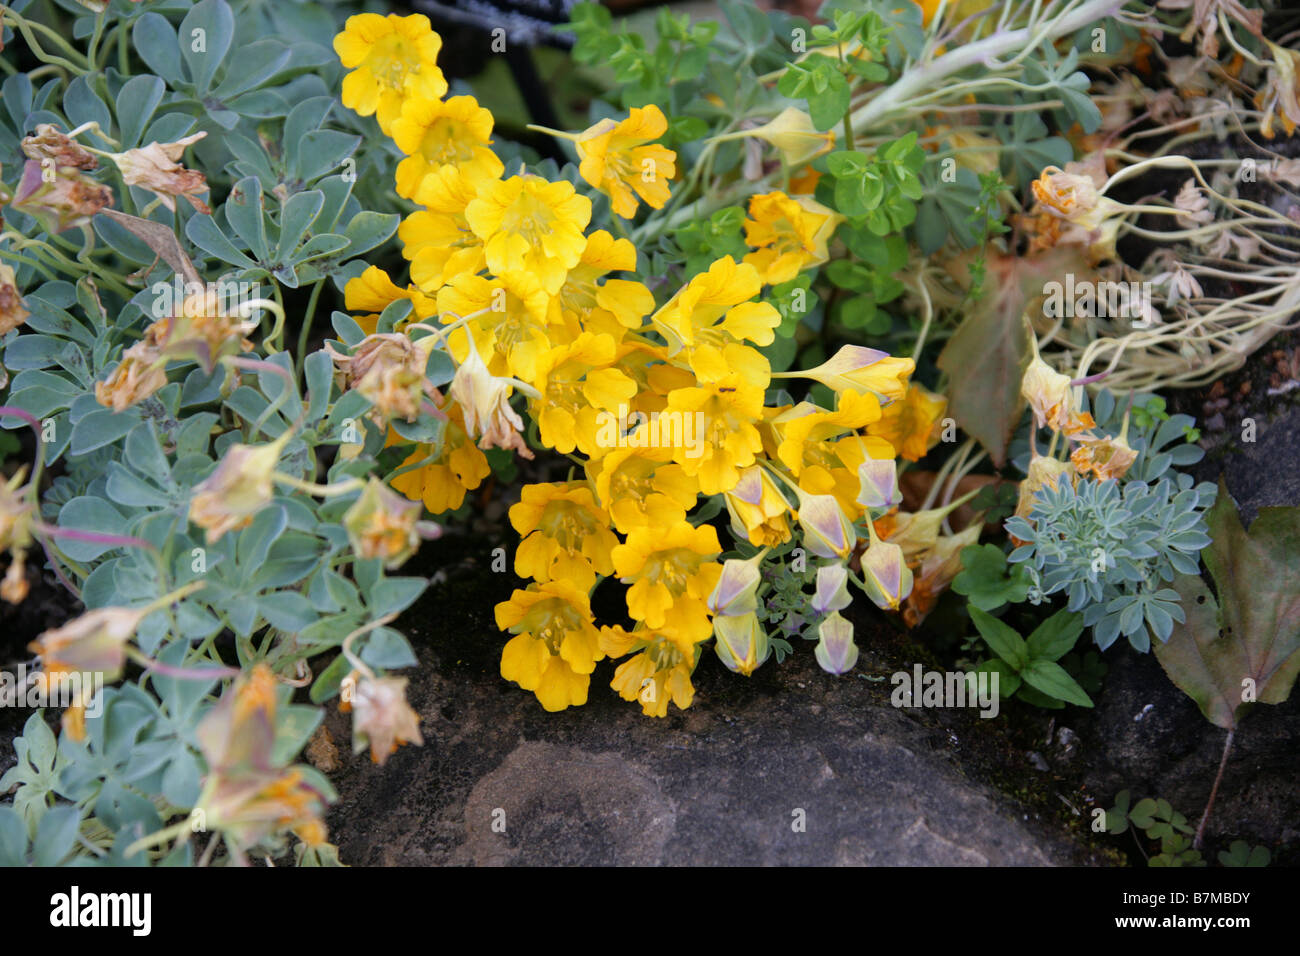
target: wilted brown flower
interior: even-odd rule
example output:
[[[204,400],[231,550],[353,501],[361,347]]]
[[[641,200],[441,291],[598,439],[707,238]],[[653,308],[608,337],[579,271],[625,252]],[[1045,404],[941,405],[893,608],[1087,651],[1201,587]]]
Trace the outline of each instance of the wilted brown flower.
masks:
[[[117,367],[105,381],[95,383],[94,395],[98,403],[118,413],[153,394],[166,385],[167,379],[163,366],[164,362],[158,348],[146,340],[139,342],[127,349]]]
[[[146,340],[154,342],[166,359],[195,361],[211,374],[222,357],[250,351],[254,344],[244,336],[257,326],[257,322],[227,311],[217,286],[208,285],[202,291],[186,295],[177,313],[158,320],[146,330]]]
[[[25,309],[22,297],[16,285],[16,277],[13,269],[7,265],[0,263],[0,335],[8,332],[24,323],[30,313]]]
[[[190,502],[189,517],[192,522],[206,530],[209,545],[218,540],[227,532],[248,526],[259,511],[271,501],[273,493],[273,472],[290,434],[287,430],[282,437],[271,443],[260,445],[237,444],[230,447],[215,470],[195,488]]]
[[[49,233],[57,233],[73,227],[87,224],[99,211],[113,206],[113,194],[110,188],[73,168],[60,168],[56,170],[52,181],[47,181],[40,161],[29,159],[25,165],[12,202],[13,207],[38,219]]]
[[[411,501],[391,490],[372,475],[362,494],[345,513],[342,521],[356,555],[362,559],[382,559],[389,570],[398,567],[414,554],[421,541],[418,525],[423,508],[419,501]]]
[[[194,194],[208,191],[206,179],[202,172],[185,168],[179,162],[186,147],[204,138],[207,134],[202,131],[172,143],[152,142],[143,147],[116,154],[111,154],[126,184],[142,187],[154,193],[169,210],[175,211],[175,197],[182,196],[200,213],[210,214],[210,208]]]
[[[336,364],[345,371],[347,387],[355,389],[372,403],[376,417],[384,425],[393,417],[400,417],[407,421],[415,421],[419,414],[428,355],[424,348],[404,335],[396,333],[372,334],[360,342],[350,357],[331,352]]]
[[[34,134],[23,139],[21,143],[21,148],[25,156],[38,162],[47,159],[52,160],[55,166],[92,170],[97,168],[99,164],[95,156],[74,139],[51,124],[37,124]]]
[[[406,698],[407,679],[394,677],[379,678],[364,676],[358,681],[355,675],[350,675],[351,700],[340,703],[340,711],[353,711],[354,752],[359,752],[370,745],[372,762],[383,764],[399,745],[411,742],[421,746],[423,742],[419,727],[419,716],[408,704]]]

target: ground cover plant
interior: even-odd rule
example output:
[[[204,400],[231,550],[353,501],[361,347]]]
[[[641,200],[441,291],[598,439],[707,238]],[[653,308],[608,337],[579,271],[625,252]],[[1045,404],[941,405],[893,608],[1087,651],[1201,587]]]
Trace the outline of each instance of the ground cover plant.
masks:
[[[652,719],[693,706],[693,671],[711,653],[740,679],[803,652],[834,676],[852,671],[860,653],[848,611],[857,595],[921,639],[936,622],[966,638],[954,669],[997,676],[1001,694],[1036,708],[1092,707],[1111,646],[1150,652],[1228,738],[1251,705],[1286,701],[1300,666],[1295,584],[1239,594],[1240,575],[1259,580],[1297,556],[1295,510],[1271,509],[1246,530],[1227,492],[1186,473],[1201,457],[1195,420],[1168,412],[1164,393],[1214,380],[1287,327],[1300,296],[1296,161],[1282,149],[1300,121],[1297,51],[1266,37],[1263,12],[1243,5],[1057,0],[993,4],[830,0],[815,21],[728,0],[714,22],[660,9],[649,37],[588,2],[572,8],[573,59],[604,85],[580,129],[531,129],[555,140],[563,165],[505,137],[471,85],[444,76],[442,39],[426,17],[342,4],[62,0],[4,5],[0,92],[0,339],[8,481],[0,492],[0,544],[9,556],[0,597],[17,605],[45,569],[85,612],[40,634],[0,694],[63,711],[58,732],[36,711],[15,743],[19,762],[0,779],[0,862],[203,865],[269,859],[339,863],[322,818],[334,788],[301,754],[329,706],[352,714],[355,751],[381,763],[422,734],[401,673],[417,661],[398,619],[429,583],[401,567],[469,519],[491,488],[506,488],[518,546],[499,561],[521,580],[493,613],[501,635],[500,674],[552,713],[583,705],[597,680]],[[1195,832],[1167,805],[1122,799],[1102,830],[1140,829],[1164,844],[1152,861],[1201,863],[1209,806]],[[1257,863],[1269,854],[1234,845],[1219,860]]]

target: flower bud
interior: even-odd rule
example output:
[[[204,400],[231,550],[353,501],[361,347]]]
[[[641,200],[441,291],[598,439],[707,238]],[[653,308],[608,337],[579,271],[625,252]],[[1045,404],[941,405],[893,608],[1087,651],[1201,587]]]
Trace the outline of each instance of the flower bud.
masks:
[[[853,640],[854,629],[852,624],[836,612],[831,614],[819,625],[819,640],[814,652],[817,660],[822,669],[833,674],[842,674],[852,669],[856,663],[859,655],[859,650]]]
[[[858,468],[858,474],[860,481],[860,491],[856,501],[865,508],[892,507],[901,501],[897,478],[896,460],[866,458]]]
[[[759,465],[754,465],[741,471],[739,480],[733,488],[724,494],[724,501],[731,517],[732,529],[737,537],[743,537],[758,546],[771,547],[789,540],[790,532],[786,516],[790,506],[766,470]]]
[[[856,532],[851,521],[844,513],[835,497],[831,495],[809,495],[801,492],[798,520],[804,536],[804,542],[812,553],[820,557],[843,560],[852,552],[857,542]]]
[[[831,131],[817,131],[808,113],[793,107],[788,107],[765,125],[744,131],[745,135],[760,138],[778,150],[786,166],[791,167],[799,166],[817,156],[830,151],[834,147],[835,134]]]
[[[838,392],[849,390],[872,393],[885,400],[898,400],[904,398],[908,379],[915,367],[913,359],[891,357],[887,353],[862,346],[844,345],[833,357],[814,369],[799,374],[805,377],[813,379]]]
[[[741,616],[754,612],[757,606],[756,595],[761,579],[759,565],[766,552],[765,550],[747,560],[729,559],[724,562],[722,572],[707,602],[708,609],[716,615]]]
[[[861,568],[867,596],[879,607],[886,610],[897,610],[903,600],[910,594],[913,583],[913,573],[906,563],[903,551],[899,546],[877,539],[873,530],[870,545],[862,555]]]
[[[819,566],[816,577],[816,591],[809,606],[820,615],[842,610],[851,604],[851,597],[847,589],[848,571],[844,565],[836,563]]]
[[[730,670],[749,676],[766,660],[770,652],[770,640],[754,612],[737,616],[719,616],[714,619],[715,650],[718,656]]]

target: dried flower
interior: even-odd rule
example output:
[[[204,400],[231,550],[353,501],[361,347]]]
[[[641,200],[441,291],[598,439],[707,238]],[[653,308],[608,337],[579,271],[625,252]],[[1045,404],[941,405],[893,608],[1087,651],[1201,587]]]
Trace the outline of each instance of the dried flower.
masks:
[[[428,354],[424,347],[401,333],[371,334],[359,343],[350,357],[331,352],[336,364],[345,371],[347,387],[356,390],[372,403],[376,417],[382,425],[394,416],[412,422],[418,418],[423,391]]]
[[[260,445],[235,444],[228,448],[216,469],[202,482],[194,488],[189,510],[189,520],[206,530],[208,544],[216,542],[227,532],[248,526],[259,511],[271,501],[273,494],[273,473],[290,434],[287,430],[282,437],[273,442]]]
[[[344,514],[342,522],[357,557],[364,560],[381,559],[389,570],[397,568],[415,553],[420,543],[419,521],[422,511],[421,502],[409,500],[393,491],[371,475],[363,492]]]
[[[196,194],[208,191],[205,175],[201,171],[187,169],[179,163],[185,148],[206,137],[207,133],[201,131],[175,142],[165,143],[151,142],[146,146],[111,155],[127,185],[139,186],[155,194],[168,210],[175,212],[175,197],[180,196],[186,199],[198,213],[210,214],[211,210],[204,202],[196,198]]]
[[[350,679],[352,688],[351,699],[340,704],[340,711],[353,713],[353,751],[357,753],[370,746],[372,762],[383,765],[398,746],[408,743],[424,744],[419,728],[419,716],[409,705],[406,698],[407,678],[363,676],[358,682],[354,674]]]
[[[43,123],[36,125],[34,135],[25,137],[21,143],[21,150],[27,158],[37,161],[51,160],[56,167],[76,168],[89,171],[97,168],[99,164],[95,156],[67,134],[60,131],[53,124]]]
[[[25,164],[12,203],[13,208],[37,218],[48,233],[58,233],[73,227],[86,225],[101,209],[113,207],[113,194],[111,189],[73,168],[57,168],[51,182],[47,179],[41,161],[29,159]]]
[[[0,263],[0,336],[23,324],[30,314],[26,309],[21,295],[16,285],[16,278],[14,270],[6,264]]]

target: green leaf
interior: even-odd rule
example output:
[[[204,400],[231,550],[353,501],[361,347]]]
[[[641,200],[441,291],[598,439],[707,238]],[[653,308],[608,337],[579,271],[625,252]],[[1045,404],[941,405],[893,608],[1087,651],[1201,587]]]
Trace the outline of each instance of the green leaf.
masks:
[[[996,655],[1017,672],[1022,672],[1029,660],[1026,644],[1022,637],[1007,625],[976,607],[969,608],[971,618],[981,636]]]
[[[1093,707],[1093,702],[1083,690],[1060,665],[1047,660],[1039,659],[1030,661],[1020,672],[1023,679],[1031,686],[1052,698],[1087,707]]]
[[[177,34],[168,21],[158,13],[150,11],[138,17],[132,29],[132,41],[137,53],[153,73],[159,75],[173,87],[184,85],[184,79]]]
[[[250,249],[254,258],[263,263],[268,263],[270,255],[265,226],[264,202],[261,183],[256,177],[246,177],[235,184],[223,208],[227,222]]]
[[[162,99],[165,91],[165,85],[162,79],[154,75],[141,75],[133,77],[124,83],[116,99],[117,119],[122,150],[139,145],[140,138]]]
[[[67,858],[74,850],[80,826],[80,813],[76,807],[68,806],[59,806],[50,810],[41,818],[34,843],[34,854],[33,861],[37,867],[57,866]]]
[[[234,34],[234,16],[225,0],[200,0],[190,10],[180,24],[179,33],[180,49],[198,94],[202,97],[208,93],[217,70],[230,48]]]
[[[1243,528],[1235,506],[1221,478],[1216,502],[1206,515],[1212,543],[1201,555],[1216,584],[1217,598],[1197,575],[1181,575],[1173,581],[1187,620],[1175,626],[1168,643],[1155,643],[1154,653],[1170,679],[1193,699],[1209,721],[1227,730],[1235,728],[1249,700],[1278,705],[1289,697],[1300,669],[1300,579],[1293,573],[1300,550],[1300,507],[1263,507],[1248,531]]]
[[[1064,655],[1072,650],[1084,627],[1082,615],[1066,610],[1061,610],[1042,622],[1030,635],[1026,640],[1027,648],[1031,660],[1057,661]]]
[[[954,592],[966,596],[971,605],[985,611],[995,611],[1007,603],[1018,603],[1026,600],[1029,585],[1021,566],[1012,566],[1009,574],[1006,558],[1000,547],[993,544],[967,546],[961,553],[962,571],[953,579],[952,586]]]

